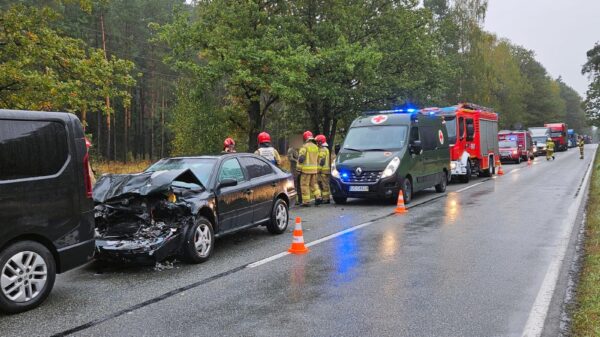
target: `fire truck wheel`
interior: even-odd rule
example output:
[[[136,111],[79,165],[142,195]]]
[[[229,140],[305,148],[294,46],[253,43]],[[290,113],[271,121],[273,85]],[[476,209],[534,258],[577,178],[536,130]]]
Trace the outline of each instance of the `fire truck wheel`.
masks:
[[[517,164],[521,164],[521,157],[518,157],[517,161],[516,162]]]
[[[471,171],[471,166],[469,161],[467,165],[466,174],[461,176],[460,177],[460,182],[463,183],[468,183],[470,180],[472,172]]]

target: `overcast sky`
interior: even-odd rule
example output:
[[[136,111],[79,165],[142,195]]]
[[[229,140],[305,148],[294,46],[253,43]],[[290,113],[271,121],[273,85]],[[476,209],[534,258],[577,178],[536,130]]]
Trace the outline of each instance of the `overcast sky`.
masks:
[[[588,82],[587,77],[581,75],[581,67],[586,61],[586,52],[593,47],[595,43],[600,41],[600,0],[489,0],[488,11],[485,24],[485,29],[501,37],[508,38],[514,43],[536,52],[537,59],[546,67],[552,77],[562,76],[565,82],[576,90],[584,97]]]

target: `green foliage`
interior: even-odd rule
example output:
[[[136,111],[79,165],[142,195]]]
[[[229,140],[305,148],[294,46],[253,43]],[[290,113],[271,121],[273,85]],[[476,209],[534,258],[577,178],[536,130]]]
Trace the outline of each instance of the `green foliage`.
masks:
[[[84,43],[80,40],[64,36],[50,26],[59,17],[56,12],[48,8],[40,9],[18,5],[1,12],[0,42],[3,46],[0,50],[0,106],[4,108],[80,112],[101,110],[106,114],[111,114],[113,110],[105,105],[104,98],[107,94],[115,98],[121,98],[126,106],[130,98],[127,88],[135,84],[135,79],[129,74],[133,67],[131,62],[113,57],[106,60],[102,51],[91,48],[87,49]]]
[[[582,73],[588,75],[591,81],[587,91],[587,97],[585,101],[585,111],[591,123],[597,126],[600,126],[600,44],[597,43],[594,47],[587,52],[587,61],[583,67]]]

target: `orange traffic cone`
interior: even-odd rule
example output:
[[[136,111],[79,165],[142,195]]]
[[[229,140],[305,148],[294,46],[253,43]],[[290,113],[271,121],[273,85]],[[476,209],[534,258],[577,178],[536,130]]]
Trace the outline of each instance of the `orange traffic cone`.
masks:
[[[296,254],[304,254],[310,251],[305,245],[304,241],[301,222],[301,217],[296,217],[295,227],[293,233],[293,240],[291,246],[288,250],[289,253]]]
[[[501,164],[498,166],[498,170],[497,175],[501,176],[504,175],[504,174]]]
[[[528,157],[527,165],[530,166],[532,166],[532,162],[531,157]]]
[[[403,214],[408,212],[405,206],[403,195],[403,191],[401,190],[400,189],[397,201],[397,206],[395,210],[395,213],[398,214]]]

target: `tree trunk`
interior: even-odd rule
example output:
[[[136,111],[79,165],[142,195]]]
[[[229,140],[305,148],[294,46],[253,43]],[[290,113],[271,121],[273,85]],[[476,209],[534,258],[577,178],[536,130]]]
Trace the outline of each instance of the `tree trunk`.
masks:
[[[130,124],[130,112],[129,107],[125,107],[124,121],[123,124],[123,150],[124,154],[123,158],[123,162],[127,163],[128,159],[128,150],[129,152],[128,143],[128,131]]]
[[[102,112],[100,109],[97,113],[97,131],[96,138],[97,150],[97,154],[100,155],[102,154],[101,150],[101,146],[102,142],[101,141],[102,121]]]
[[[164,87],[163,85],[161,89],[162,91],[161,114],[161,138],[160,157],[163,158],[164,156],[164,149],[165,141],[164,143],[165,133],[165,94]]]
[[[249,121],[248,140],[248,152],[253,152],[257,147],[257,137],[260,131],[261,115],[260,100],[251,100],[247,108],[248,117]],[[257,96],[260,97],[260,95]]]
[[[106,111],[107,133],[107,145],[106,152],[107,158],[110,158],[111,152],[111,129],[110,98],[107,94],[105,98],[106,107]],[[104,55],[105,60],[108,60],[107,56],[106,43],[106,37],[105,33],[103,13],[101,13],[100,16],[101,29],[102,39],[102,43]]]

